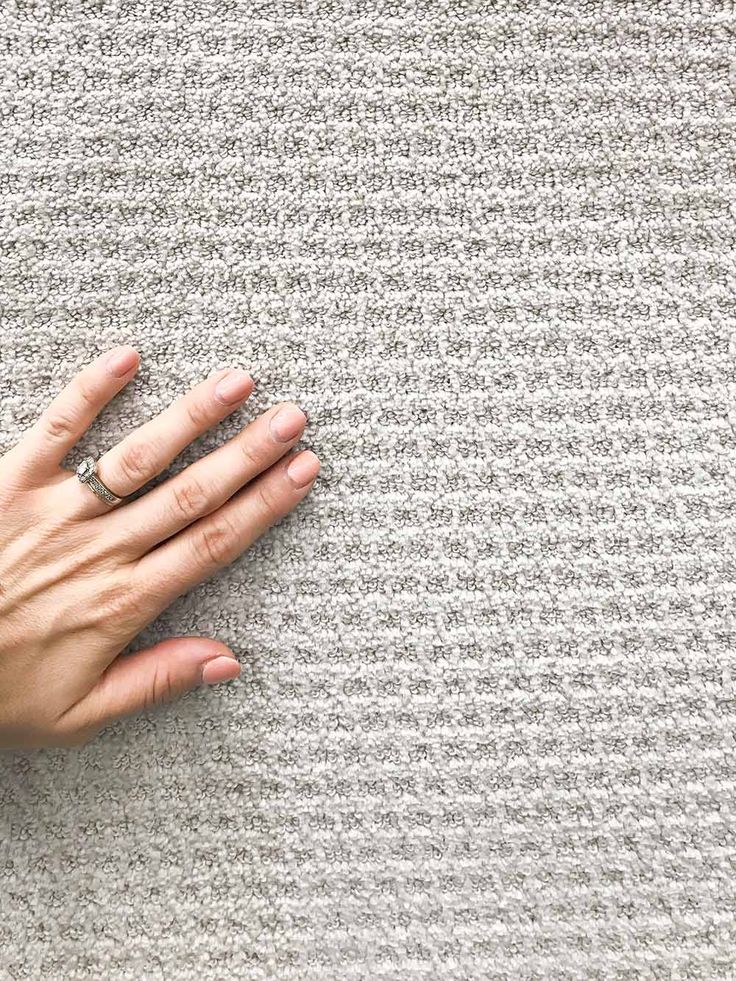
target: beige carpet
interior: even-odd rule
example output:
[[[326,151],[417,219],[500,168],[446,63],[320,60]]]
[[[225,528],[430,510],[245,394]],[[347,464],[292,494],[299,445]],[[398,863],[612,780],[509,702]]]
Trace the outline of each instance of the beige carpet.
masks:
[[[311,499],[226,572],[183,599],[141,638],[209,632],[235,647],[243,663],[242,680],[108,730],[89,748],[0,757],[0,977],[7,979],[367,981],[732,978],[736,976],[735,531],[736,517],[736,8],[728,2],[368,2],[12,0],[0,6],[0,444],[7,447],[71,373],[108,344],[134,342],[145,363],[138,382],[107,412],[81,449],[106,447],[217,366],[242,364],[258,379],[257,396],[239,423],[281,398],[296,398],[311,416],[306,438],[324,465]],[[235,419],[191,449],[190,460],[235,431]]]

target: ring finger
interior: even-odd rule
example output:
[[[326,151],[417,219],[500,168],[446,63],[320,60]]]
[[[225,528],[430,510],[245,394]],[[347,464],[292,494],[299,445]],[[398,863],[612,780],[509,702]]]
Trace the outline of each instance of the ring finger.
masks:
[[[220,507],[242,488],[268,469],[289,451],[300,438],[306,423],[306,417],[299,407],[292,403],[281,403],[268,410],[232,439],[138,499],[114,513],[108,525],[108,534],[117,534],[127,550],[138,556]]]
[[[97,476],[116,496],[125,497],[135,492],[160,473],[195,439],[235,410],[252,392],[254,384],[248,373],[238,369],[223,369],[196,386],[153,419],[137,429],[101,457],[97,465]],[[75,480],[76,512],[79,516],[90,517],[107,512],[111,508]]]

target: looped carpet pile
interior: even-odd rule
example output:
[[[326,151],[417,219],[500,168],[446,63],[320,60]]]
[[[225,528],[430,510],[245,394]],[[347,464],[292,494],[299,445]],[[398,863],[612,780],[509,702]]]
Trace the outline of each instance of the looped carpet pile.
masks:
[[[193,446],[177,467],[208,451],[275,400],[296,399],[310,415],[305,440],[324,462],[313,495],[229,569],[181,600],[143,634],[141,645],[178,633],[211,633],[234,647],[243,663],[242,679],[112,727],[84,750],[4,754],[0,760],[0,976],[11,979],[368,981],[731,978],[736,975],[734,604],[736,329],[735,9],[731,2],[439,2],[12,0],[0,7],[0,445],[8,448],[70,375],[108,345],[132,342],[144,358],[140,376],[89,432],[80,454],[107,447],[218,366],[245,366],[259,382],[250,407]]]

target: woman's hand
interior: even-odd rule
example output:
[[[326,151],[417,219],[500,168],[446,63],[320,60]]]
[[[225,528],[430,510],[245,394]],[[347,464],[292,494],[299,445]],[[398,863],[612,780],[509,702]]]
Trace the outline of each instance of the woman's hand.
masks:
[[[177,696],[198,685],[230,681],[240,673],[234,654],[215,639],[173,638],[144,651],[117,657],[127,644],[176,597],[234,559],[308,494],[319,470],[319,459],[309,450],[285,456],[302,434],[306,416],[289,402],[271,408],[223,446],[134,501],[110,508],[73,474],[59,466],[99,412],[134,375],[140,361],[135,350],[123,346],[103,356],[81,372],[51,404],[18,445],[1,458],[0,507],[0,746],[31,747],[84,743],[110,720]],[[194,439],[242,404],[254,388],[250,376],[239,370],[221,370],[100,457],[98,478],[121,498],[132,493],[162,471]]]

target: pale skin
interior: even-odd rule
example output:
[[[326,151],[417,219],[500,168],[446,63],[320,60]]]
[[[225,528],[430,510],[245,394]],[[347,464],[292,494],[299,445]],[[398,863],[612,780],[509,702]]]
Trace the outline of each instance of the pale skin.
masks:
[[[140,361],[137,351],[124,345],[102,355],[70,381],[18,443],[0,459],[0,715],[0,748],[31,748],[86,744],[112,721],[175,698],[196,687],[234,680],[241,670],[234,653],[219,640],[199,637],[175,637],[133,654],[120,654],[139,632],[179,596],[239,556],[270,527],[297,506],[313,487],[321,462],[311,450],[294,451],[307,419],[295,403],[278,403],[221,446],[134,500],[110,508],[61,463],[104,407],[134,377]],[[121,498],[136,492],[163,471],[189,443],[244,404],[254,388],[248,373],[234,368],[216,372],[99,458],[98,477]]]

